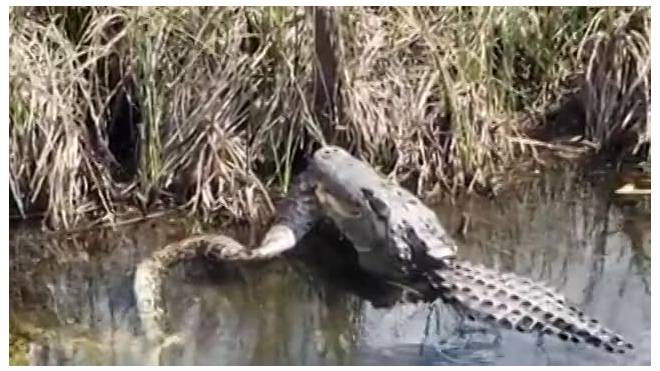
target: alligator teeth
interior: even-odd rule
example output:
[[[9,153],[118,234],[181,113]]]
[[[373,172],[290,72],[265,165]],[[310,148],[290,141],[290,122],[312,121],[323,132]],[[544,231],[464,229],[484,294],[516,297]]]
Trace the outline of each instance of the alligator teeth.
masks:
[[[450,268],[435,271],[442,283],[435,283],[447,291],[445,297],[454,299],[462,305],[470,318],[479,318],[488,322],[495,323],[503,327],[527,333],[534,332],[541,334],[553,335],[565,341],[584,342],[596,347],[600,347],[610,352],[623,353],[628,349],[632,349],[633,345],[625,341],[621,336],[602,326],[594,319],[587,316],[581,311],[568,303],[565,297],[546,285],[511,273],[504,274],[483,266],[457,260]]]

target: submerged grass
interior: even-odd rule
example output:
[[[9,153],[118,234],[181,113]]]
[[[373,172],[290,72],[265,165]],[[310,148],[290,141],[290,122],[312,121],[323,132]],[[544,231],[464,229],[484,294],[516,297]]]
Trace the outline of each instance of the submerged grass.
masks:
[[[501,174],[523,162],[537,162],[537,151],[551,149],[562,152],[579,147],[589,153],[650,153],[650,8],[538,7],[373,7],[319,8],[267,7],[252,8],[198,7],[15,7],[10,9],[9,107],[10,111],[10,197],[17,214],[42,213],[51,228],[69,228],[86,219],[113,219],[131,205],[144,210],[176,206],[205,217],[255,220],[271,211],[270,190],[288,188],[297,160],[323,142],[341,145],[421,194],[433,190],[455,195],[463,191],[490,191],[500,186]]]

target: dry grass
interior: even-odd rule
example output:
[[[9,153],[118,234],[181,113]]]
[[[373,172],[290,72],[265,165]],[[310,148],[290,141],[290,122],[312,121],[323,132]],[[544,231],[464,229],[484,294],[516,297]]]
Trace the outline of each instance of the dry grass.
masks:
[[[645,142],[650,142],[650,110],[651,76],[650,13],[641,11],[621,14],[612,14],[602,10],[592,20],[587,33],[580,45],[579,56],[587,60],[583,93],[586,111],[586,138],[603,147],[607,147],[616,144],[617,137],[628,135],[634,143],[634,152]]]
[[[526,137],[528,117],[541,118],[574,90],[585,112],[582,127],[585,141],[598,150],[630,150],[651,139],[647,124],[650,110],[650,8],[338,8],[324,15],[333,21],[324,29],[316,12],[301,8],[10,8],[10,195],[19,213],[43,210],[50,227],[69,228],[87,218],[114,218],[127,205],[149,208],[177,205],[196,215],[255,220],[270,210],[269,191],[288,187],[295,157],[321,143],[339,143],[397,179],[410,182],[419,194],[434,188],[454,194],[464,190],[490,190],[507,169],[524,161],[534,161],[538,147],[560,148]],[[632,133],[632,144],[619,148],[614,145],[626,133]],[[547,123],[532,120],[538,127]]]

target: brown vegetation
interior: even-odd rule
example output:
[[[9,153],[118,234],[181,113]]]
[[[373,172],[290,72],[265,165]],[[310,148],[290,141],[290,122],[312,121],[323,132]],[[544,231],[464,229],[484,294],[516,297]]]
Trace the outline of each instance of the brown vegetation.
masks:
[[[146,7],[34,8],[10,8],[9,106],[10,110],[10,198],[17,214],[41,213],[52,228],[70,228],[82,220],[112,220],[130,205],[145,211],[158,207],[179,207],[205,217],[222,215],[252,221],[270,210],[270,190],[286,190],[296,161],[323,142],[340,144],[422,194],[434,188],[449,194],[494,188],[500,175],[523,162],[534,162],[539,149],[570,153],[650,153],[650,8],[521,7],[357,8],[150,8]]]

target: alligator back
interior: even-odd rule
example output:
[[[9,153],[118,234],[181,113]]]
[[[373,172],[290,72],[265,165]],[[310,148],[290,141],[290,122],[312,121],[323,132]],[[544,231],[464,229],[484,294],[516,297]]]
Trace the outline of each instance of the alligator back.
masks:
[[[532,332],[556,336],[565,341],[584,342],[611,352],[622,353],[634,347],[619,335],[600,325],[598,321],[585,315],[582,311],[568,303],[564,296],[544,284],[510,273],[503,273],[493,269],[463,261],[456,260],[450,268],[435,271],[441,280],[432,284],[444,292],[444,298],[449,301],[457,302],[471,319],[479,319],[522,332]]]

